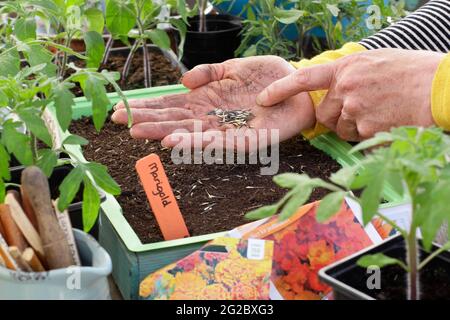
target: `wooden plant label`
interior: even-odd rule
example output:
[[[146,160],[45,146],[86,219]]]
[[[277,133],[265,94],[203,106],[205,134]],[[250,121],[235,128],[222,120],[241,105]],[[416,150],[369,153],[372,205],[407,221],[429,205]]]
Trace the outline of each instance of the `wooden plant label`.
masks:
[[[157,154],[151,154],[137,161],[136,166],[137,171],[151,207],[161,231],[165,240],[170,240],[189,237],[189,233],[173,192],[159,157]]]

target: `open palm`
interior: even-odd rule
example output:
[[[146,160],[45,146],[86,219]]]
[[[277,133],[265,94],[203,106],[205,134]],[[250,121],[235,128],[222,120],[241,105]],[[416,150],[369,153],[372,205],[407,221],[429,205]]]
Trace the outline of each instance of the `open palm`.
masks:
[[[184,75],[182,83],[192,91],[185,93],[154,98],[130,101],[133,117],[133,126],[130,134],[135,138],[143,138],[157,140],[162,140],[165,146],[172,147],[179,142],[179,134],[173,134],[175,130],[183,129],[187,132],[194,132],[198,127],[200,120],[202,131],[213,134],[229,129],[236,135],[248,134],[247,130],[251,130],[258,134],[260,129],[279,129],[279,140],[285,140],[297,134],[302,130],[312,126],[315,120],[313,107],[308,94],[304,93],[293,97],[277,105],[268,108],[257,105],[256,96],[271,83],[286,76],[296,70],[287,62],[277,56],[261,56],[255,57],[229,60],[220,64],[202,65],[195,68]],[[207,113],[217,108],[228,110],[250,110],[253,115],[247,126],[236,128],[229,124],[225,125],[219,122],[217,117]],[[123,104],[119,103],[112,118],[115,123],[127,124],[127,114]]]

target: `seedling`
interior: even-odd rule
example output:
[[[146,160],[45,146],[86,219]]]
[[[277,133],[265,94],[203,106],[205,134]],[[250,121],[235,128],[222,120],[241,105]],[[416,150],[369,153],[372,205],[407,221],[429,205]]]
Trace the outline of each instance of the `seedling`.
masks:
[[[225,110],[217,108],[207,113],[209,115],[215,115],[220,119],[219,124],[231,124],[238,128],[245,126],[249,127],[248,123],[254,116],[250,110]]]
[[[58,136],[60,131],[66,131],[72,120],[72,108],[75,104],[74,97],[70,89],[79,84],[88,101],[92,103],[94,124],[97,130],[101,129],[106,119],[110,103],[105,86],[111,84],[128,105],[116,82],[119,75],[108,71],[96,72],[94,68],[79,68],[70,63],[61,68],[59,56],[52,51],[55,47],[58,52],[63,52],[68,55],[74,55],[89,62],[89,57],[76,53],[68,47],[48,39],[37,38],[34,14],[42,16],[44,9],[57,5],[51,1],[20,1],[16,4],[36,3],[38,10],[32,11],[28,10],[18,11],[15,19],[8,20],[5,27],[0,30],[4,45],[0,50],[0,115],[0,158],[0,203],[4,202],[6,188],[10,183],[11,175],[9,169],[12,156],[22,165],[28,167],[36,164],[49,177],[52,173],[54,168],[65,163],[57,157],[62,153],[71,155],[74,168],[59,186],[60,195],[57,208],[62,211],[71,204],[82,184],[84,185],[83,198],[83,224],[87,232],[94,225],[99,211],[100,199],[96,186],[112,194],[120,194],[120,188],[108,174],[106,167],[97,163],[92,163],[79,159],[67,145],[85,145],[89,141],[77,135],[70,135],[63,140]],[[66,68],[71,68],[73,73],[64,79],[61,72]],[[55,108],[56,120],[49,116],[49,107]],[[65,1],[57,1],[60,5]]]
[[[168,25],[173,27],[179,31],[181,39],[179,49],[182,53],[186,31],[187,15],[188,14],[184,0],[176,0],[176,7],[180,18],[160,16],[161,11],[164,6],[170,9],[171,5],[162,0],[160,4],[154,1],[138,0],[106,0],[106,23],[108,31],[111,33],[111,38],[107,44],[103,62],[106,63],[114,39],[119,39],[125,43],[129,43],[129,38],[133,38],[134,42],[131,47],[121,75],[122,82],[125,82],[128,76],[132,61],[135,54],[140,47],[143,51],[144,83],[145,87],[151,87],[151,69],[147,44],[149,40],[162,49],[170,49],[170,39],[166,31],[163,26]]]
[[[331,175],[329,182],[303,174],[284,173],[273,178],[279,186],[289,189],[288,193],[276,204],[262,207],[248,213],[247,217],[253,219],[263,218],[280,212],[280,219],[285,219],[294,214],[298,207],[306,202],[314,188],[324,188],[331,191],[321,202],[317,212],[317,220],[325,221],[336,214],[345,196],[349,197],[361,204],[364,224],[369,223],[374,216],[378,216],[397,230],[404,237],[406,245],[406,261],[402,261],[380,254],[363,256],[357,263],[361,266],[366,267],[375,265],[381,267],[389,265],[398,265],[408,273],[408,299],[415,300],[420,298],[420,288],[419,273],[430,261],[441,253],[450,249],[450,241],[421,261],[419,256],[418,231],[422,234],[422,247],[429,252],[432,248],[432,243],[439,229],[450,222],[450,212],[448,208],[448,196],[450,192],[450,137],[437,128],[400,127],[384,133],[379,133],[373,138],[362,142],[353,148],[352,152],[378,147],[364,158],[360,164],[345,168]],[[405,230],[379,212],[384,182],[389,182],[396,192],[408,198],[412,206],[411,222],[409,230]],[[349,191],[363,189],[361,196],[357,197]]]

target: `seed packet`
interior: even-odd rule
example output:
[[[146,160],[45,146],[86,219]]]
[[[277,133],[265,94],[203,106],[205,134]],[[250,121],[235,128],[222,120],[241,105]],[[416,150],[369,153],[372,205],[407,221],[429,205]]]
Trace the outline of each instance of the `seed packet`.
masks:
[[[270,295],[272,299],[296,299],[307,300],[330,299],[331,288],[320,282],[318,276],[318,271],[322,268],[382,240],[371,224],[364,228],[361,223],[360,210],[356,203],[350,200],[345,200],[342,205],[339,213],[324,223],[316,222],[316,211],[320,202],[311,203],[300,208],[295,214],[285,221],[279,221],[277,216],[265,219],[249,232],[249,226],[235,229],[228,235],[244,239],[250,239],[254,238],[274,241],[274,253],[271,279],[272,285]]]
[[[213,240],[197,251],[175,263],[169,265],[146,277],[140,284],[140,297],[149,300],[179,300],[183,299],[194,300],[269,300],[269,294],[273,252],[273,241],[254,239],[241,239],[221,237]]]

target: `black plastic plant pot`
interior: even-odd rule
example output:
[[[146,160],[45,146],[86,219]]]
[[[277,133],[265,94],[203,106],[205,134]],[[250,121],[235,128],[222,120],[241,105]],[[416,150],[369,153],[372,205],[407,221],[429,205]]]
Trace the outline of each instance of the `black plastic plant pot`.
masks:
[[[70,173],[74,166],[67,164],[62,166],[56,167],[53,172],[49,179],[49,185],[52,198],[55,199],[59,196],[59,192],[58,188],[66,176]],[[83,191],[81,187],[72,204],[67,208],[71,222],[73,228],[83,230],[82,211],[82,195]],[[20,184],[22,171],[25,170],[23,166],[10,169],[11,175],[11,182],[16,184]],[[99,229],[99,217],[96,221],[89,233],[96,239],[98,239]],[[100,195],[102,203],[106,200],[106,196],[101,193]]]
[[[368,248],[324,268],[319,271],[319,277],[322,282],[332,287],[334,300],[405,300],[407,297],[407,274],[402,268],[396,265],[387,266],[381,269],[373,268],[362,268],[356,264],[357,260],[364,255],[382,253],[390,257],[399,259],[405,261],[406,252],[404,239],[400,236],[396,236],[386,240],[380,244]],[[425,267],[420,273],[420,283],[421,299],[429,300],[442,299],[450,299],[450,252],[447,251],[440,254],[429,263]],[[429,255],[422,249],[420,249],[420,260],[422,261]],[[431,253],[440,247],[438,245],[434,245]]]
[[[199,32],[199,16],[190,19],[184,47],[183,59],[182,60],[185,66],[190,69],[200,64],[217,63],[233,58],[235,50],[239,47],[241,40],[240,33],[242,29],[242,23],[239,17],[228,15],[206,15],[206,32]]]

